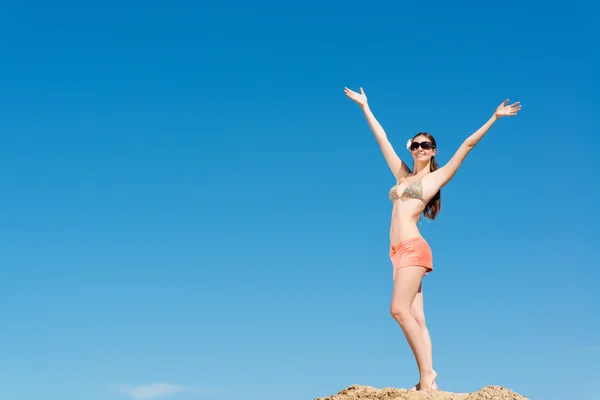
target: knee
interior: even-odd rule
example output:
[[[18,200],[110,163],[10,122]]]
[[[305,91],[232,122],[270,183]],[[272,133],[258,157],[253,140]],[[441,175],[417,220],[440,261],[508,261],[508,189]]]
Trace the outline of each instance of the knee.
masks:
[[[390,313],[393,318],[400,324],[402,325],[406,322],[407,318],[413,318],[409,309],[392,305],[390,309]]]

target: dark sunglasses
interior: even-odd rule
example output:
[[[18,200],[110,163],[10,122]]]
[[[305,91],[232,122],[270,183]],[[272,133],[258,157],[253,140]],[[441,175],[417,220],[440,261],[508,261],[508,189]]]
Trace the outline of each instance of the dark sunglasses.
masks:
[[[417,150],[420,147],[425,150],[429,150],[433,148],[433,146],[431,142],[427,141],[420,142],[415,142],[413,141],[410,146],[411,151]]]

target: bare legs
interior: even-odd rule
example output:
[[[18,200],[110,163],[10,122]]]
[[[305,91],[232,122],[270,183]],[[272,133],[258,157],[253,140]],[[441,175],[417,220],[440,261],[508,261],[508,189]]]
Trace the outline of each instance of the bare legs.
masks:
[[[417,300],[414,308],[422,310],[422,302],[421,281],[425,272],[424,267],[402,267],[397,269],[395,279],[390,312],[394,318],[399,324],[415,357],[420,375],[419,389],[429,391],[433,389],[433,385],[437,375],[433,369],[431,355],[431,342],[427,331],[427,340],[424,336],[424,331],[412,311],[417,295],[420,291],[421,300]],[[424,327],[424,315],[422,319]]]
[[[429,332],[426,324],[424,312],[424,306],[422,288],[422,282],[417,293],[411,307],[411,313],[415,318],[420,327],[421,331],[421,335],[425,343],[427,354],[429,361],[432,366],[432,344]],[[417,384],[410,390],[419,390],[419,385]],[[432,389],[437,389],[437,385],[435,381],[433,382]]]

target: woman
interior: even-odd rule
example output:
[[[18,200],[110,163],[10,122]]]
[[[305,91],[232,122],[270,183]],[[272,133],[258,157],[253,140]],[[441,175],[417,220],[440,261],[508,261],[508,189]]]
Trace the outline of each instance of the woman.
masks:
[[[401,161],[388,140],[385,132],[370,110],[365,92],[360,87],[360,94],[345,87],[346,95],[360,105],[373,132],[385,159],[396,179],[396,184],[391,189],[389,195],[393,205],[390,234],[390,258],[392,263],[394,286],[390,310],[393,317],[399,324],[415,357],[420,375],[420,382],[411,390],[422,390],[429,391],[438,387],[435,382],[437,375],[432,366],[432,346],[424,315],[422,287],[422,278],[433,270],[432,255],[429,245],[420,234],[417,224],[422,212],[427,219],[435,219],[440,209],[440,189],[450,181],[467,155],[499,118],[506,116],[514,116],[521,108],[519,101],[507,106],[508,100],[499,105],[489,120],[480,128],[465,140],[447,164],[440,168],[435,159],[437,149],[435,139],[428,133],[419,133],[409,140],[407,146],[413,157],[413,171]]]

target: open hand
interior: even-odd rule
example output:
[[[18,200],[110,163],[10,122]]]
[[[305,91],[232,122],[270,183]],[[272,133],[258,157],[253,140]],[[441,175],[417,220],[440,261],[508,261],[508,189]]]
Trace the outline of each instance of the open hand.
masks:
[[[503,103],[498,106],[495,111],[495,116],[499,118],[506,116],[513,116],[517,115],[517,113],[521,108],[520,102],[516,102],[510,105],[507,105],[507,104],[509,100],[507,98]]]
[[[360,93],[355,92],[350,89],[346,87],[345,88],[345,92],[347,96],[358,104],[362,107],[366,105],[367,103],[367,99],[366,95],[363,90],[361,86],[360,91]]]

